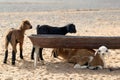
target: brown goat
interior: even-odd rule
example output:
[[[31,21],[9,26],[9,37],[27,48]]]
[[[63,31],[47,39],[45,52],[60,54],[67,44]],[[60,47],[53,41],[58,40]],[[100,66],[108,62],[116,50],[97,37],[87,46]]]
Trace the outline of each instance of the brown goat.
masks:
[[[52,52],[53,54],[61,57],[66,61],[72,63],[76,64],[79,63],[81,64],[79,65],[83,65],[90,60],[87,58],[95,53],[95,51],[94,50],[84,49],[71,49],[61,48],[57,49],[59,48],[54,48]]]
[[[102,68],[104,67],[104,62],[102,58],[101,59],[100,54],[96,54],[95,56],[95,51],[92,49],[68,49],[62,48],[56,49],[57,48],[53,49],[52,53],[55,55],[62,57],[65,61],[76,64],[79,64],[81,66],[78,68],[87,68],[87,67],[91,69]]]
[[[32,26],[28,20],[22,21],[22,24],[21,24],[19,29],[15,29],[13,28],[9,30],[5,38],[5,53],[4,62],[2,63],[7,63],[8,51],[8,46],[10,42],[12,46],[12,65],[15,65],[16,56],[17,48],[16,50],[17,43],[19,43],[20,49],[20,58],[23,59],[23,53],[22,55],[23,46],[22,48],[23,44],[24,36],[25,31],[32,28]]]

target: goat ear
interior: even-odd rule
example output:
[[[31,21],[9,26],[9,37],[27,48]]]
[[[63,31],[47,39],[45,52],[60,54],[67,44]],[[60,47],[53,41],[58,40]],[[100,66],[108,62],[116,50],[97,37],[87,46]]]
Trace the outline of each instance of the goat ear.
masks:
[[[25,21],[22,21],[20,28],[21,29],[23,29],[23,25],[24,27],[25,23],[27,20],[23,20]]]
[[[22,23],[20,27],[20,29],[23,29],[24,24]]]
[[[95,56],[96,56],[99,50],[97,50],[94,55]]]

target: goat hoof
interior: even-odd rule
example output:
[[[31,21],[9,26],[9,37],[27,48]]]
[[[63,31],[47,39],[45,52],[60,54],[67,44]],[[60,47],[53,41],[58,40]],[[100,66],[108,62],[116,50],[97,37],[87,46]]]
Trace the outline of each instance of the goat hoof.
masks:
[[[7,64],[7,62],[5,61],[2,63]]]
[[[20,58],[23,59],[24,59],[22,55]]]
[[[31,56],[31,60],[34,60],[33,56],[32,58]]]
[[[15,65],[15,62],[12,62],[12,65]]]
[[[91,69],[93,70],[99,70],[99,68],[97,67],[95,68]]]
[[[114,71],[114,70],[110,68],[109,71]]]

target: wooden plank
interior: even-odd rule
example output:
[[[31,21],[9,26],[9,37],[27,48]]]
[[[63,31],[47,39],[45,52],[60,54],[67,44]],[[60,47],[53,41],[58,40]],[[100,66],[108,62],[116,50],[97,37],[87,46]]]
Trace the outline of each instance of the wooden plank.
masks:
[[[56,35],[30,35],[32,36],[28,36],[33,44],[35,46],[43,48],[83,48],[96,49],[103,45],[109,48],[110,49],[120,49],[120,36],[110,36],[112,37],[108,36],[72,36]]]

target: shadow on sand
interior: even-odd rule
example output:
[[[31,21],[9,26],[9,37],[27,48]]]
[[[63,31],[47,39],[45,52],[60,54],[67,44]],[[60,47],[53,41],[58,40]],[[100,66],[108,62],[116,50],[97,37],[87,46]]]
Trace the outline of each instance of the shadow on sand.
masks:
[[[85,74],[83,75],[88,74],[92,74],[90,75],[98,74],[111,75],[115,76],[113,75],[118,75],[119,77],[120,73],[120,68],[119,67],[117,68],[118,67],[114,68],[108,68],[101,70],[96,70],[82,69],[74,69],[73,67],[74,65],[70,63],[62,62],[54,62],[56,63],[50,62],[46,62],[45,66],[44,64],[43,66],[39,61],[36,68],[34,68],[33,63],[34,65],[34,61],[29,61],[23,60],[22,63],[23,63],[20,67],[19,65],[19,69],[24,69],[30,71],[32,70],[33,71],[37,69],[38,70],[39,69],[43,69],[50,73],[55,73],[53,74],[57,73],[55,74],[60,73],[65,73],[72,74],[76,73],[82,75],[80,74]]]

